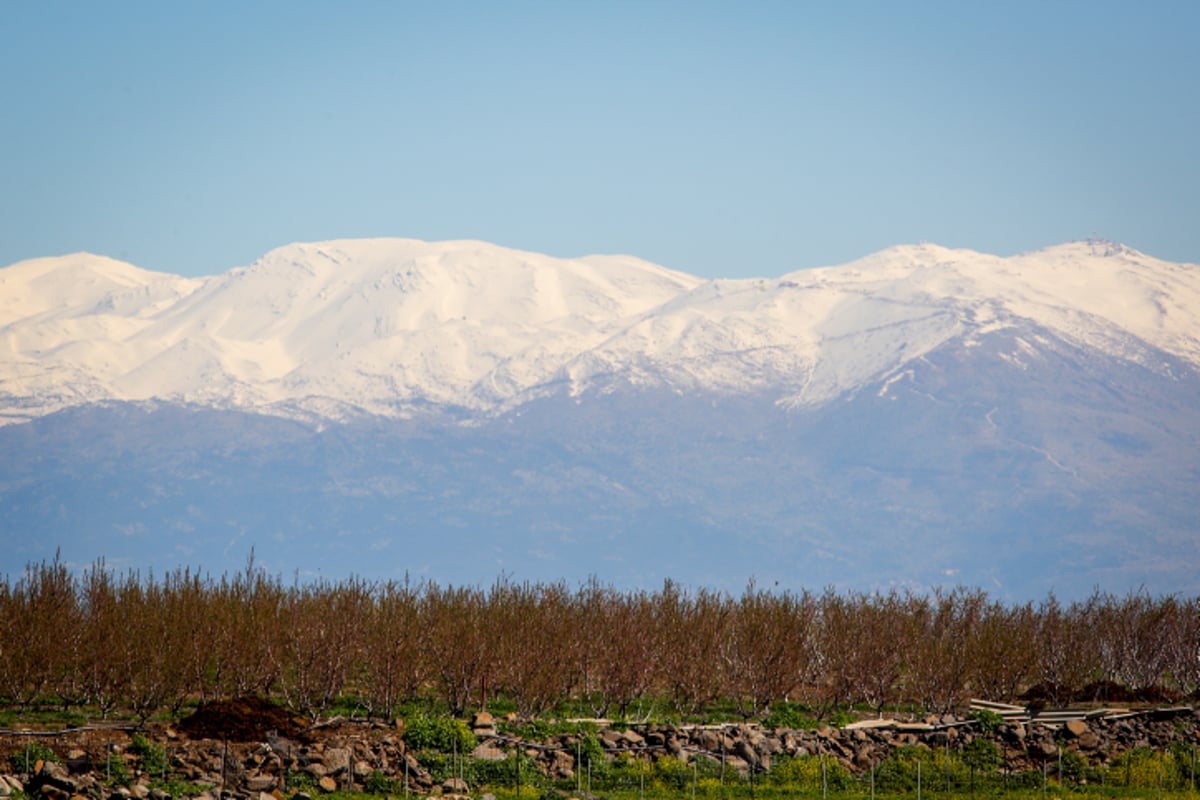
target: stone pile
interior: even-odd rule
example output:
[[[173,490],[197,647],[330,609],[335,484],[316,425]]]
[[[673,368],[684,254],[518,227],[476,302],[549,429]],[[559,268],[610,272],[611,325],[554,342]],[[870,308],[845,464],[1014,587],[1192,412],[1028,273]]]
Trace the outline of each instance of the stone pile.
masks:
[[[1064,752],[1075,752],[1096,766],[1135,748],[1164,749],[1176,741],[1200,746],[1200,719],[1193,709],[1173,709],[1117,719],[1072,720],[1060,725],[1006,723],[987,733],[972,721],[952,717],[844,728],[823,725],[813,730],[769,729],[757,725],[687,726],[656,724],[601,728],[596,735],[607,759],[624,754],[649,761],[666,756],[709,759],[743,775],[770,770],[773,761],[786,756],[824,755],[859,773],[887,759],[894,749],[904,746],[956,749],[984,736],[999,745],[1010,770],[1034,768]],[[403,724],[359,721],[289,730],[287,735],[268,729],[254,742],[187,735],[180,729],[161,727],[143,731],[167,756],[166,774],[174,780],[210,787],[200,800],[213,800],[219,796],[258,800],[312,796],[343,789],[365,790],[385,780],[394,792],[462,794],[469,788],[456,778],[438,785],[405,745]],[[73,733],[45,741],[57,756],[0,778],[0,799],[20,791],[50,800],[110,799],[115,800],[169,800],[161,776],[144,773],[141,760],[130,751],[131,731],[103,730]],[[532,757],[544,774],[557,781],[574,779],[579,742],[574,734],[559,734],[537,743],[505,737],[489,714],[479,714],[472,725],[480,745],[467,758],[501,761],[518,749]],[[20,749],[29,745],[29,737],[0,735],[0,765],[20,764]],[[110,753],[120,760],[130,778],[127,785],[112,788]]]

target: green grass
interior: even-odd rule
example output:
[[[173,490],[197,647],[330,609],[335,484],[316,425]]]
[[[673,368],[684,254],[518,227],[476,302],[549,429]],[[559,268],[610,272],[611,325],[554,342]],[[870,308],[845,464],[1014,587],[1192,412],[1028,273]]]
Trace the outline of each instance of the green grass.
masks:
[[[743,783],[721,785],[708,780],[697,783],[695,790],[689,785],[682,788],[649,784],[643,789],[593,790],[590,796],[604,800],[690,800],[693,796],[699,800],[827,800],[870,800],[869,791],[831,791],[824,796],[820,789],[798,789],[793,787]],[[1130,789],[1106,787],[1068,788],[1051,785],[1043,796],[1042,790],[1021,789],[998,793],[923,791],[922,798],[933,800],[1089,800],[1197,800],[1200,793],[1188,791],[1163,791],[1160,795],[1157,789]],[[486,791],[500,800],[549,800],[553,798],[588,797],[588,792],[577,793],[574,786],[549,789],[525,784],[520,791],[510,787],[473,788],[470,795],[477,798]],[[379,800],[384,795],[361,792],[336,792],[322,795],[323,800]],[[877,793],[874,800],[915,800],[916,793]],[[403,789],[389,795],[396,800],[403,796]]]

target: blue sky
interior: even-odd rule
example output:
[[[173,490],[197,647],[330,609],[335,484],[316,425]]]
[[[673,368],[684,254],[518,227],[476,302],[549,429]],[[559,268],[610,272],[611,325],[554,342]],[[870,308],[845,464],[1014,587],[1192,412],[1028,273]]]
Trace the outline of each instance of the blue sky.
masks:
[[[342,237],[402,236],[433,240],[471,238],[562,256],[621,251],[707,277],[775,276],[795,269],[844,262],[893,244],[922,241],[1008,254],[1096,234],[1171,260],[1200,262],[1200,3],[1192,2],[614,2],[72,2],[7,0],[0,10],[0,263],[84,249],[153,269],[192,275],[220,273],[288,242]]]

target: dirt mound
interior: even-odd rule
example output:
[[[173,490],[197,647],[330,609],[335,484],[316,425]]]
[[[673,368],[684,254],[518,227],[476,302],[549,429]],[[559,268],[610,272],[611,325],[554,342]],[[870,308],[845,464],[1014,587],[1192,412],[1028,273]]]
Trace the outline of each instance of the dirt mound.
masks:
[[[287,738],[299,738],[303,728],[289,711],[262,698],[254,697],[244,697],[231,700],[202,703],[194,713],[181,721],[178,728],[192,738],[222,739],[239,742],[266,742],[268,733]]]
[[[1089,684],[1079,691],[1071,692],[1060,686],[1039,683],[1027,690],[1021,697],[1030,707],[1039,710],[1046,707],[1060,706],[1066,703],[1123,703],[1160,704],[1178,702],[1180,698],[1179,694],[1161,686],[1152,686],[1133,690],[1112,681],[1097,681]]]

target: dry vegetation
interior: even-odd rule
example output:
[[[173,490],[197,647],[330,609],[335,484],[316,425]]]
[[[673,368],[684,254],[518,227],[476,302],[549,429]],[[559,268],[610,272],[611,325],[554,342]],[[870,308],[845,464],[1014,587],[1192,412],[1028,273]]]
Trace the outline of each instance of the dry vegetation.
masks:
[[[782,701],[804,704],[820,716],[853,705],[880,709],[903,706],[939,711],[961,708],[970,695],[1008,701],[1024,696],[1052,704],[1091,699],[1194,697],[1200,687],[1200,598],[1096,595],[1067,605],[1055,599],[1013,605],[997,602],[979,590],[957,588],[925,595],[896,591],[878,594],[766,591],[751,585],[738,596],[666,583],[657,591],[620,591],[593,581],[573,590],[563,584],[524,584],[501,579],[489,588],[449,587],[428,583],[347,581],[287,584],[254,568],[215,579],[182,569],[157,579],[95,566],[78,577],[57,561],[28,566],[21,576],[0,581],[0,704],[21,711],[37,703],[126,713],[142,719],[197,701],[258,695],[275,697],[314,719],[348,696],[368,714],[390,718],[401,704],[421,696],[460,715],[500,694],[526,719],[565,705],[592,715],[625,717],[648,697],[664,698],[679,717],[696,716],[719,703],[750,719]]]

